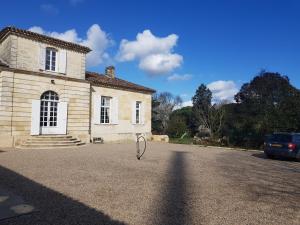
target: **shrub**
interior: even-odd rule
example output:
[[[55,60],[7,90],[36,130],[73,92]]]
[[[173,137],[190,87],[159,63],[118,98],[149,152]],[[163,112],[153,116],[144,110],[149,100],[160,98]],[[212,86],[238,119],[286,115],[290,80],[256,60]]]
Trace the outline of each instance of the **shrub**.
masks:
[[[184,119],[185,118],[183,118],[179,116],[172,116],[169,122],[167,132],[168,135],[173,138],[178,138],[182,136],[187,130],[188,128]]]

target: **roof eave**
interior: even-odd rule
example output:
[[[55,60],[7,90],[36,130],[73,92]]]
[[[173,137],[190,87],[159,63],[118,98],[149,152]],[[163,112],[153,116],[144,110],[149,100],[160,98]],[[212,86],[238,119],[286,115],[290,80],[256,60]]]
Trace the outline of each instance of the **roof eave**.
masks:
[[[86,54],[90,52],[92,50],[88,47],[84,46],[74,43],[62,40],[48,36],[25,30],[13,27],[6,27],[0,31],[0,43],[4,41],[9,35],[14,35],[32,40],[33,40],[59,47],[75,51],[81,52]]]
[[[111,85],[102,83],[103,84],[98,84],[92,81],[87,80],[91,83],[92,86],[103,87],[111,88],[120,90],[124,90],[129,91],[143,93],[148,94],[152,94],[156,93],[156,91],[151,89],[152,90],[141,90],[127,87],[123,87]]]

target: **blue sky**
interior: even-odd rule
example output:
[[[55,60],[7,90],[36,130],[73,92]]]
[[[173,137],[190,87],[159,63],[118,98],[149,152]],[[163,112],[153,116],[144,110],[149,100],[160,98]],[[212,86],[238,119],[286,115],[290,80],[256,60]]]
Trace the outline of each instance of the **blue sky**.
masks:
[[[215,97],[221,99],[230,99],[242,84],[248,81],[262,69],[281,73],[288,76],[294,86],[300,88],[300,2],[296,0],[226,0],[188,1],[190,0],[140,1],[113,1],[71,0],[19,1],[11,0],[1,4],[0,23],[1,27],[12,25],[22,28],[28,29],[91,46],[94,50],[94,54],[88,57],[89,70],[100,72],[104,71],[105,66],[112,64],[116,66],[117,76],[130,81],[154,88],[158,91],[168,91],[174,94],[182,96],[184,101],[189,101],[198,86],[202,83],[207,84],[214,92]]]

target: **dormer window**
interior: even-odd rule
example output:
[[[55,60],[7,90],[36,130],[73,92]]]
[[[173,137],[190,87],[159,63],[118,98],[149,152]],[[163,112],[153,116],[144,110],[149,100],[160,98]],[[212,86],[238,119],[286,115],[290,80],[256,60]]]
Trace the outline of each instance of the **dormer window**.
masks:
[[[57,50],[52,48],[46,48],[46,57],[45,70],[50,71],[55,71],[53,72],[57,71]]]

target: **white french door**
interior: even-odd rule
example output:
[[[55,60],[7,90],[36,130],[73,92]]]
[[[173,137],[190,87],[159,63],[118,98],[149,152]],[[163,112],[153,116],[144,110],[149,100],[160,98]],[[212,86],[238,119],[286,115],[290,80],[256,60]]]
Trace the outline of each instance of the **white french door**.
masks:
[[[59,97],[55,92],[51,91],[47,91],[41,96],[41,100],[33,100],[32,105],[32,114],[31,131],[31,135],[48,134],[66,134],[67,116],[67,102],[59,102]]]
[[[40,120],[41,133],[44,134],[53,134],[57,133],[58,124],[57,120],[58,114],[57,116],[58,102],[54,101],[41,101]]]
[[[56,134],[57,132],[58,125],[57,121],[58,105],[59,98],[57,94],[55,92],[51,91],[46,91],[41,97],[40,116],[40,120],[41,134]]]

